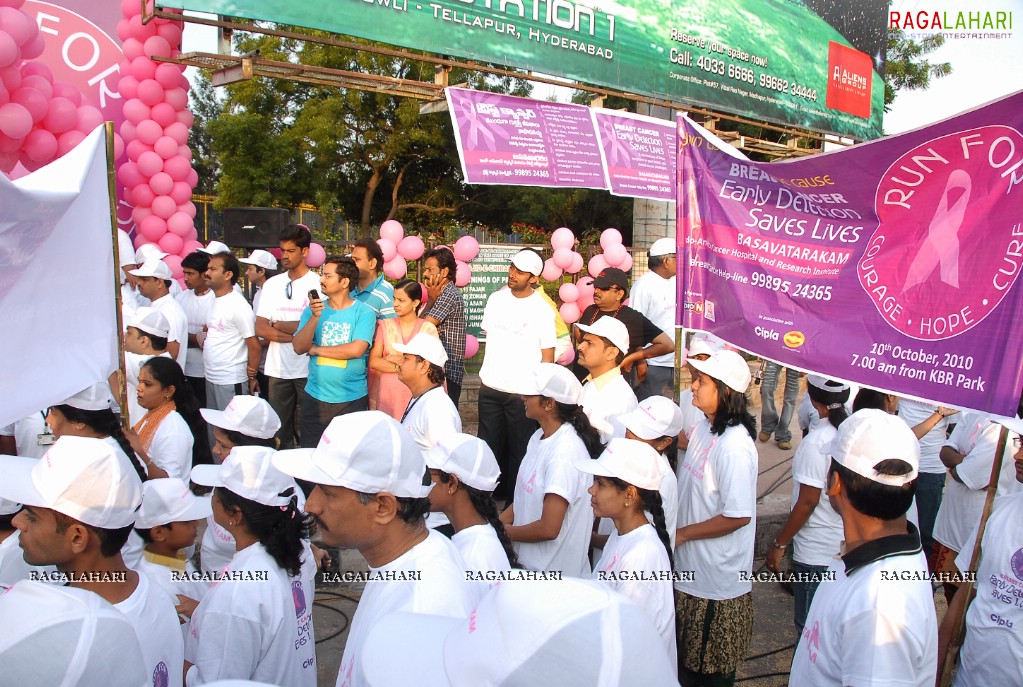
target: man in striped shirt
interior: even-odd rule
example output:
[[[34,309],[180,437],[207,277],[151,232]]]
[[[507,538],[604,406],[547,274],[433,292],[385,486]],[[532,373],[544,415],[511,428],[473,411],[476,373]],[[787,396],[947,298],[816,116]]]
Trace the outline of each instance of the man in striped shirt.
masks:
[[[382,251],[376,241],[370,238],[361,238],[352,245],[351,256],[359,270],[359,278],[357,286],[351,291],[352,298],[369,306],[375,311],[377,319],[388,319],[396,317],[393,307],[393,287],[382,274],[384,261]]]
[[[454,285],[456,266],[456,262],[451,250],[446,247],[431,249],[426,253],[423,274],[429,297],[429,304],[420,316],[435,325],[448,357],[445,367],[448,394],[457,407],[465,371],[466,322],[464,302],[460,290]]]

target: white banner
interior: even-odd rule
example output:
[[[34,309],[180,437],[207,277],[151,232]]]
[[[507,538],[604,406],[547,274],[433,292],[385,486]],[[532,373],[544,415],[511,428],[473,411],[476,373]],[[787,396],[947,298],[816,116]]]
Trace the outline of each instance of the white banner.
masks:
[[[67,155],[27,176],[13,182],[0,173],[0,327],[0,427],[40,411],[105,378],[117,367],[117,330],[115,312],[115,282],[104,131],[103,124]]]

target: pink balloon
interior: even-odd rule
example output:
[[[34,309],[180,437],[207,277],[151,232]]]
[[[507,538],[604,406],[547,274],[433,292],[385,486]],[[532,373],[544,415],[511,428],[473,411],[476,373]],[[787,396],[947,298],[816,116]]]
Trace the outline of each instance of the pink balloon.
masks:
[[[192,187],[185,182],[175,181],[170,195],[174,199],[176,204],[179,205],[189,202],[192,194]]]
[[[133,221],[137,224],[153,214],[151,209],[139,206],[135,206],[132,210],[131,216]]]
[[[126,102],[129,100],[137,97],[138,80],[129,74],[126,74],[119,79],[117,86],[118,91],[120,95]]]
[[[394,260],[397,254],[397,247],[395,243],[389,239],[385,238],[381,238],[377,240],[378,245],[382,251],[384,263]]]
[[[125,119],[121,124],[118,131],[122,138],[126,141],[134,140],[137,135],[137,128],[135,124]]]
[[[114,133],[114,156],[115,160],[121,159],[125,151],[125,146],[123,138],[118,134]]]
[[[164,101],[164,90],[156,80],[152,79],[140,80],[138,88],[138,98],[146,105],[150,107]]]
[[[563,270],[571,266],[573,253],[569,248],[561,248],[555,249],[552,257],[553,263]]]
[[[149,186],[145,181],[132,188],[131,193],[132,201],[135,206],[140,206],[146,208],[150,207],[156,196]]]
[[[60,134],[57,138],[58,144],[57,157],[63,156],[79,144],[86,138],[87,135],[77,130],[72,130]]]
[[[192,152],[190,148],[186,145],[180,145],[179,148],[179,155],[185,159],[190,161],[192,158]]]
[[[628,256],[628,252],[624,246],[620,244],[610,244],[604,251],[603,256],[608,266],[615,267],[619,267],[625,260]]]
[[[127,59],[132,59],[145,56],[144,52],[143,43],[133,37],[132,37],[122,41],[122,51]]]
[[[396,245],[400,242],[403,236],[403,228],[401,224],[395,220],[387,220],[380,225],[380,238],[386,238],[391,241]]]
[[[117,169],[116,176],[119,182],[126,188],[131,188],[138,184],[143,182],[144,180],[141,174],[138,170],[135,162],[129,161],[120,165]]]
[[[194,189],[198,184],[198,173],[194,169],[190,167],[188,173],[187,177],[185,181],[189,186],[189,187]]]
[[[202,243],[197,240],[191,239],[185,241],[185,244],[182,250],[182,254],[187,255],[200,249],[204,247]],[[280,250],[278,249],[270,249],[269,252],[273,253],[273,250]]]
[[[160,63],[155,66],[154,77],[164,89],[171,89],[180,86],[181,73],[175,64],[171,63]]]
[[[163,260],[171,270],[172,275],[175,279],[179,279],[183,276],[183,272],[181,264],[182,255],[188,255],[183,252],[183,246],[176,251],[171,251],[163,245],[163,239],[158,243],[164,251],[170,253]],[[174,236],[169,234],[165,236]]]
[[[151,118],[162,127],[167,127],[177,121],[176,117],[177,113],[173,107],[165,102],[159,102],[151,108]]]
[[[132,33],[131,25],[128,19],[122,19],[117,24],[116,29],[116,33],[119,39],[123,41],[130,37]]]
[[[0,80],[8,91],[14,91],[21,87],[23,79],[20,69],[14,65],[5,69],[0,69]]]
[[[554,281],[560,279],[563,274],[563,270],[555,265],[552,259],[546,259],[543,270],[541,273],[541,278],[547,281]]]
[[[159,237],[158,244],[163,251],[171,255],[177,255],[181,250],[183,248],[184,242],[183,238],[173,233],[168,232]],[[178,264],[180,268],[180,258]]]
[[[151,146],[147,145],[137,138],[133,140],[130,140],[126,146],[126,151],[130,160],[137,163],[140,157],[147,152],[151,152]]]
[[[465,359],[469,359],[475,356],[479,350],[479,342],[477,338],[471,334],[467,334],[466,337],[465,353],[464,355]]]
[[[575,303],[580,310],[580,312],[584,311],[585,309],[594,304],[594,300],[592,294],[588,298],[580,297]]]
[[[21,65],[20,69],[23,77],[34,76],[40,76],[48,84],[52,87],[54,80],[54,76],[50,67],[46,64],[42,62],[26,62]]]
[[[133,28],[136,24],[141,25],[141,22],[129,21],[134,17],[141,14],[141,3],[136,0],[121,0],[120,6],[122,15],[128,20],[130,24]]]
[[[407,275],[407,263],[399,256],[398,256],[384,264],[384,273],[387,278],[395,280],[402,279]]]
[[[576,351],[573,346],[569,346],[561,355],[557,360],[557,364],[565,366],[571,365],[575,359]]]
[[[170,137],[179,145],[185,145],[188,140],[188,127],[176,120],[164,128],[164,135]]]
[[[455,242],[453,252],[456,259],[465,262],[471,262],[478,254],[480,249],[478,241],[472,236],[465,235],[461,237]]]
[[[29,87],[21,87],[11,95],[11,101],[24,106],[29,112],[32,118],[33,124],[41,122],[46,116],[49,109],[49,102],[44,94],[33,88]]]
[[[584,265],[584,260],[581,254],[577,252],[573,252],[573,256],[571,265],[565,270],[571,274],[576,274],[581,271]]]
[[[551,238],[551,245],[554,250],[562,248],[571,250],[574,247],[575,237],[572,231],[565,227],[560,227],[553,232]]]
[[[469,284],[471,280],[472,274],[470,267],[464,262],[456,260],[456,274],[455,285],[460,288]]]
[[[188,104],[188,98],[187,91],[183,88],[177,88],[169,89],[165,91],[164,99],[165,103],[172,107],[176,111],[180,111],[186,109]]]
[[[144,40],[144,52],[150,57],[170,57],[171,51],[171,47],[167,40],[157,35]]]
[[[139,171],[146,177],[151,177],[161,171],[163,167],[163,159],[156,153],[151,150],[140,155],[137,161]]]
[[[32,128],[33,124],[32,118],[30,112],[23,106],[13,102],[0,106],[0,131],[14,139],[21,139],[28,135]]]
[[[327,256],[325,250],[320,244],[314,242],[310,244],[308,254],[306,258],[306,265],[311,268],[321,267]]]
[[[192,218],[185,213],[176,211],[167,221],[167,226],[169,231],[183,238],[188,235],[193,228],[193,223]]]
[[[137,57],[131,60],[129,73],[136,81],[141,82],[148,79],[154,79],[156,70],[156,65],[153,61],[146,57]]]
[[[182,29],[177,23],[171,22],[163,23],[157,26],[157,34],[165,39],[170,45],[174,46],[179,44],[182,36]]]
[[[44,127],[54,134],[59,134],[75,128],[78,114],[77,109],[73,103],[65,98],[55,97],[50,100],[48,110],[43,122]]]
[[[15,139],[8,136],[0,131],[0,154],[14,154],[16,158],[19,151],[20,151],[23,143],[23,139]]]
[[[594,293],[593,278],[589,277],[584,277],[576,283],[579,293],[579,300],[592,300]]]
[[[579,289],[574,283],[568,282],[563,284],[559,288],[559,297],[564,302],[574,302],[578,300],[579,296]]]
[[[626,259],[619,265],[619,269],[621,269],[627,273],[631,271],[633,264],[633,259],[632,254],[626,253]]]
[[[12,37],[7,32],[0,29],[0,68],[4,68],[13,64],[19,59],[20,55],[19,47]]]
[[[143,219],[138,225],[139,233],[149,241],[154,242],[158,241],[166,232],[167,228],[165,220],[154,215],[152,215]]]
[[[590,275],[595,278],[598,274],[609,266],[602,254],[597,254],[590,258],[588,265],[588,271]]]
[[[35,37],[27,43],[21,46],[21,58],[27,60],[34,60],[42,55],[45,49],[45,41],[42,33],[37,33]]]
[[[579,319],[581,312],[576,303],[572,302],[565,302],[559,308],[559,312],[566,324],[571,324],[575,322]]]
[[[397,247],[398,254],[406,260],[418,260],[423,254],[425,250],[425,245],[421,238],[417,236],[412,235],[402,238]]]
[[[178,206],[178,210],[181,212],[184,212],[194,219],[197,213],[197,209],[193,202],[188,202]],[[275,256],[280,260],[280,255]]]
[[[43,94],[47,100],[53,97],[52,78],[48,79],[46,75],[32,72],[27,69],[23,68],[22,71],[23,78],[21,88],[32,88]],[[34,66],[35,65],[29,64],[24,67]]]
[[[169,174],[175,182],[185,181],[191,168],[190,163],[185,159],[178,157],[172,157],[164,162],[163,170]]]
[[[163,219],[167,220],[177,213],[177,205],[171,197],[166,195],[158,195],[152,200],[151,207],[153,214]],[[150,187],[152,186],[152,182],[150,182]]]
[[[7,104],[10,100],[10,94],[3,85],[0,81],[0,105]]]
[[[149,185],[155,194],[160,195],[168,195],[173,190],[174,182],[172,178],[166,173],[161,171],[156,173],[150,178]]]
[[[53,84],[53,90],[54,96],[64,97],[71,101],[77,107],[82,106],[82,95],[80,90],[75,85],[65,81],[55,81]]]
[[[74,128],[86,134],[90,133],[103,123],[104,119],[100,110],[90,105],[79,105],[76,111],[76,123]]]
[[[192,112],[186,109],[177,112],[177,121],[183,124],[187,127],[192,127],[194,123],[194,116]]]
[[[18,163],[18,155],[15,153],[4,153],[0,152],[0,172],[10,173]]]
[[[161,126],[151,119],[146,119],[136,124],[136,134],[139,141],[151,146],[162,137],[163,131]]]
[[[272,247],[267,249],[269,253],[271,253],[276,259],[280,260],[282,256],[282,252],[279,247]]]
[[[167,160],[178,156],[178,144],[171,138],[167,136],[162,136],[153,143],[153,149],[162,159]]]
[[[606,251],[609,246],[622,243],[622,237],[620,232],[614,228],[608,228],[601,233],[600,242],[602,249]]]
[[[54,159],[58,148],[58,144],[56,136],[52,133],[44,129],[37,128],[29,133],[25,138],[23,146],[25,153],[33,160],[37,162],[47,163]]]
[[[38,34],[38,30],[37,26],[27,14],[19,10],[12,7],[0,7],[0,28],[10,35],[14,42],[21,46],[30,41]]]
[[[134,98],[125,102],[123,108],[123,112],[126,119],[137,126],[141,122],[150,118],[151,108],[138,98]]]

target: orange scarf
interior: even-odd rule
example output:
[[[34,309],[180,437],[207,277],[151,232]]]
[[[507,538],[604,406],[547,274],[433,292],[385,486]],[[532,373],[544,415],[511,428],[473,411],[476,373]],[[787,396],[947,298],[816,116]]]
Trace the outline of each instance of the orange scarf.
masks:
[[[132,429],[138,435],[144,449],[147,453],[150,449],[154,436],[163,420],[172,412],[176,411],[176,405],[173,400],[170,400],[154,409],[149,410],[144,416]]]

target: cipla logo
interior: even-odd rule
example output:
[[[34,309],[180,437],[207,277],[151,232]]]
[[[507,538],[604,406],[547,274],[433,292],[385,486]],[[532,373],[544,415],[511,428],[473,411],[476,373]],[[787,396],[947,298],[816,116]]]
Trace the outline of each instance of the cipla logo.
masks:
[[[296,617],[301,617],[305,614],[307,609],[304,591],[301,581],[296,580],[291,583],[294,604],[296,612]]]

